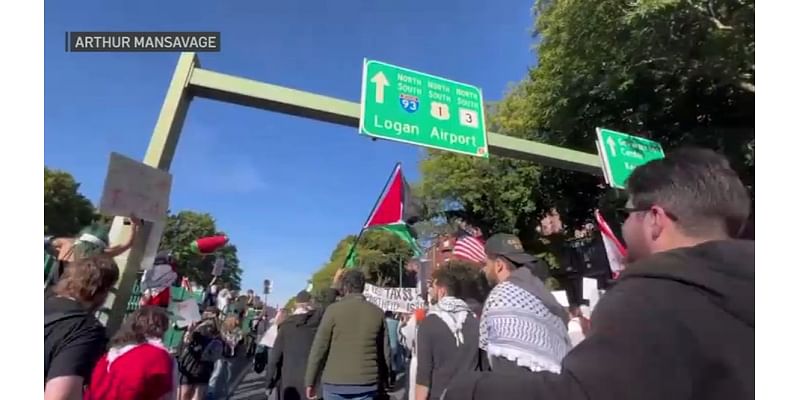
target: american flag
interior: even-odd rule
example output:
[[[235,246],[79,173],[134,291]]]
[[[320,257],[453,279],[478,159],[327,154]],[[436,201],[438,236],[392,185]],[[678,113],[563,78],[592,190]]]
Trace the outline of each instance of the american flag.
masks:
[[[463,229],[459,232],[459,236],[456,241],[453,251],[454,256],[457,258],[470,261],[481,264],[485,262],[486,257],[484,249],[484,240],[479,236],[473,236]]]

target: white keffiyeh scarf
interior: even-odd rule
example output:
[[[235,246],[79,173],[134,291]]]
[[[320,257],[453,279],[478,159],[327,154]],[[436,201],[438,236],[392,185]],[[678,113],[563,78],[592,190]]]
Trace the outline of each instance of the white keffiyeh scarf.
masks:
[[[460,346],[464,341],[462,330],[463,325],[468,315],[472,313],[468,305],[463,300],[449,296],[445,296],[429,309],[429,314],[438,316],[448,327],[455,337],[457,346]]]

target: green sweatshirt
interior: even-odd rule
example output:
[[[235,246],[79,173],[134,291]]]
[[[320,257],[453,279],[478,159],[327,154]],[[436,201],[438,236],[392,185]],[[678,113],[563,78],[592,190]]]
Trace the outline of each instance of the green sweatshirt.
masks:
[[[382,310],[366,300],[362,294],[349,294],[339,301],[329,306],[326,310],[316,334],[309,356],[305,379],[306,386],[314,385],[322,370],[321,382],[331,384],[361,385],[384,384],[388,377],[390,355],[389,350],[389,343]]]

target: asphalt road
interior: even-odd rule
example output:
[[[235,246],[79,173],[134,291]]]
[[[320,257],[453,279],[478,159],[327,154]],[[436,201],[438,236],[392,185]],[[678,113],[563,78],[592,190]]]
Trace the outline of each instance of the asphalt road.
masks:
[[[233,393],[228,400],[267,400],[266,391],[266,377],[263,373],[259,374],[255,373],[251,366],[245,369],[233,384]],[[405,392],[404,387],[390,393],[393,400],[403,400]]]

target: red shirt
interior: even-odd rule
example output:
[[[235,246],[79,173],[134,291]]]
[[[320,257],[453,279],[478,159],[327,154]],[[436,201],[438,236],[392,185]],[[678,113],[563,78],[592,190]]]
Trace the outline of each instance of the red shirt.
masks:
[[[143,296],[142,301],[142,306],[153,306],[168,307],[171,299],[171,291],[170,286],[161,290],[157,295],[153,296]]]
[[[171,392],[176,384],[174,380],[174,363],[173,358],[161,344],[144,343],[125,347],[105,354],[98,362],[93,371],[89,386],[84,394],[84,400],[103,400],[107,399],[122,400],[159,400],[165,395]],[[113,353],[111,362],[109,364],[109,353]]]

